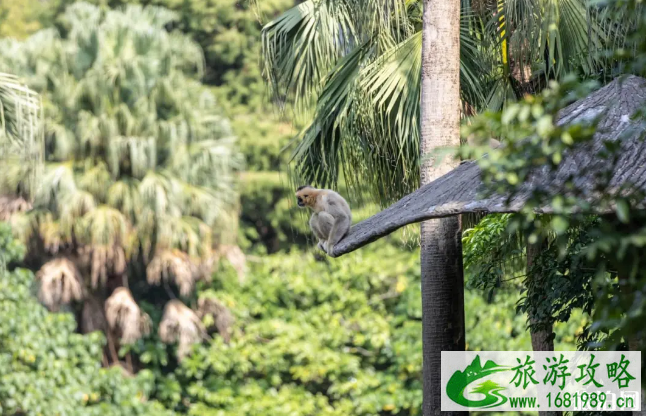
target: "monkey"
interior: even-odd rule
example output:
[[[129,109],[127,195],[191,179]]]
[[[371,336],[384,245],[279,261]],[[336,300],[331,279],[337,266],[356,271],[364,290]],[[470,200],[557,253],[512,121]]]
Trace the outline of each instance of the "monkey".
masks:
[[[334,191],[326,189],[318,189],[307,185],[297,187],[296,195],[297,199],[297,203],[300,208],[310,208],[313,212],[309,222],[310,228],[318,240],[318,247],[332,257],[334,257],[334,247],[349,231],[352,220],[351,210],[348,203],[341,195]]]

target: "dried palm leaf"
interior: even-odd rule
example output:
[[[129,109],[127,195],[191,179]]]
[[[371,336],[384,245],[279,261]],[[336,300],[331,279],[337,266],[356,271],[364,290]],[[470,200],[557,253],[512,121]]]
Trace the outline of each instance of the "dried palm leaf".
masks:
[[[133,343],[145,335],[149,334],[151,323],[150,317],[146,313],[142,312],[132,296],[131,292],[126,287],[118,287],[105,302],[105,311],[107,320],[110,328],[118,332],[123,343],[129,344]]]
[[[159,327],[159,334],[162,341],[169,343],[178,342],[178,349],[177,353],[180,360],[187,355],[192,345],[200,342],[208,337],[205,329],[199,317],[193,311],[178,300],[171,300],[166,304],[163,317]]]
[[[75,264],[68,258],[61,257],[52,260],[43,265],[37,274],[40,284],[38,296],[41,301],[51,310],[56,309],[61,305],[68,304],[73,300],[80,301],[83,297],[83,282],[81,274]]]
[[[123,248],[119,246],[99,246],[84,246],[78,250],[80,258],[84,264],[90,266],[91,270],[91,285],[94,290],[100,286],[105,286],[109,275],[120,276],[125,273],[127,264],[125,252]]]
[[[149,284],[159,285],[163,280],[167,281],[172,280],[178,287],[182,296],[186,296],[190,294],[193,289],[196,277],[199,272],[197,266],[193,263],[188,255],[178,250],[165,250],[156,254],[152,261],[148,264],[146,272],[147,274],[147,280]]]

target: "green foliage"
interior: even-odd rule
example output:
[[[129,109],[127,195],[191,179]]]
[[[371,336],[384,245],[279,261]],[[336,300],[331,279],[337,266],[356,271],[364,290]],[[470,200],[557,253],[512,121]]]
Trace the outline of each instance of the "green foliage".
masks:
[[[0,37],[10,37],[19,39],[23,39],[42,28],[50,25],[61,10],[63,4],[69,2],[69,0],[48,0],[46,3],[39,0],[3,0],[0,4]]]
[[[91,3],[115,8],[130,5],[153,5],[163,7],[177,13],[178,18],[172,25],[191,37],[204,50],[206,65],[205,82],[218,86],[218,97],[227,101],[231,106],[258,109],[264,104],[264,87],[258,63],[258,58],[260,51],[260,32],[263,22],[270,20],[279,13],[294,5],[295,0],[266,0],[256,3],[245,0],[91,0]],[[61,0],[70,4],[74,0]]]
[[[244,175],[241,199],[241,214],[240,223],[244,243],[271,253],[292,245],[302,245],[305,241],[304,221],[293,224],[291,206],[288,202],[292,195],[292,190],[286,178],[277,179],[279,171],[285,171],[290,153],[281,150],[288,145],[295,131],[290,122],[278,121],[278,111],[267,108],[267,92],[262,77],[259,63],[260,47],[260,33],[262,24],[295,4],[295,0],[271,0],[259,2],[231,0],[206,1],[202,0],[114,0],[108,3],[113,6],[136,3],[163,6],[176,12],[179,16],[175,25],[200,45],[205,53],[205,64],[204,81],[215,86],[211,90],[218,99],[225,112],[231,119],[231,126],[246,160],[246,169],[251,172],[263,172]]]
[[[594,241],[594,236],[588,232],[598,225],[599,219],[594,217],[588,221],[567,230],[567,242],[565,246],[553,242],[546,247],[534,261],[532,268],[525,280],[527,294],[519,303],[520,310],[526,312],[540,322],[568,322],[573,310],[578,309],[591,316],[595,302],[595,291],[592,286],[593,280],[598,271],[591,267],[586,257],[587,250]],[[532,274],[540,276],[540,281],[531,278]],[[612,283],[607,280],[606,285]]]
[[[485,296],[480,290],[466,290],[465,295],[465,315],[467,350],[493,351],[532,351],[530,332],[527,329],[528,323],[527,314],[520,312],[514,313],[521,298],[522,285],[509,283],[504,286],[495,290],[491,296]],[[555,335],[555,351],[568,351],[575,350],[577,346],[577,339],[582,336],[591,319],[579,309],[571,310],[571,315],[569,321],[556,322],[553,328]]]
[[[42,158],[42,152],[38,151],[42,141],[42,127],[41,123],[42,111],[42,104],[38,95],[20,82],[19,78],[13,75],[0,72],[0,157],[15,156],[24,156]]]
[[[488,311],[475,314],[476,327],[467,327],[467,339],[470,344],[476,336],[489,336],[479,333],[477,324],[489,314],[496,314],[500,305],[501,309],[493,322],[482,322],[483,326],[500,331],[499,335],[483,341],[487,345],[497,344],[500,350],[531,350],[529,329],[544,329],[546,325],[555,333],[555,350],[571,350],[577,343],[582,349],[592,345],[588,331],[594,302],[592,282],[595,272],[587,263],[583,254],[593,239],[587,232],[588,227],[595,223],[595,217],[579,227],[568,230],[567,247],[563,247],[555,242],[552,234],[537,258],[533,259],[533,267],[528,271],[525,247],[528,241],[521,232],[510,230],[515,218],[509,214],[488,214],[474,227],[465,231],[463,237],[464,263],[468,287],[484,289],[486,298],[474,297],[468,291],[465,297],[465,304],[477,311]],[[492,311],[487,303],[497,305]],[[509,310],[517,310],[516,315],[510,315]]]
[[[102,251],[101,259],[94,255],[92,269],[92,287],[96,288],[99,273],[104,284],[108,274],[113,276],[123,273],[122,259],[140,256],[146,261],[174,249],[197,258],[207,258],[214,244],[223,237],[236,212],[235,171],[241,164],[227,119],[223,115],[214,97],[198,80],[203,69],[201,48],[184,35],[167,32],[164,27],[178,18],[166,9],[133,6],[120,11],[103,11],[84,2],[69,7],[62,19],[64,34],[50,29],[38,33],[21,43],[4,40],[0,55],[0,66],[16,70],[32,86],[43,94],[46,106],[46,165],[43,179],[38,190],[27,189],[23,184],[25,169],[20,164],[3,167],[2,187],[4,192],[24,194],[34,199],[35,209],[21,234],[39,239],[48,254],[69,253],[86,247],[93,252]]]
[[[238,138],[241,150],[245,156],[246,160],[246,168],[250,171],[272,171],[276,172],[284,170],[289,160],[289,154],[282,150],[288,146],[293,134],[293,129],[289,123],[278,123],[267,117],[263,118],[258,114],[243,115],[239,114],[232,121],[232,126]]]
[[[229,346],[216,338],[210,345],[198,348],[192,356],[183,361],[176,373],[178,384],[171,383],[181,394],[172,404],[176,406],[184,402],[194,403],[188,414],[253,415],[257,414],[332,415],[385,413],[391,410],[418,415],[421,401],[420,373],[421,369],[420,321],[409,321],[408,315],[420,317],[419,294],[419,270],[415,252],[407,252],[382,243],[377,255],[358,253],[335,262],[319,261],[311,254],[297,251],[265,257],[251,267],[247,280],[241,285],[235,275],[221,276],[217,285],[211,290],[200,293],[202,297],[216,297],[231,307],[236,316],[236,327]],[[388,263],[377,260],[389,257]],[[173,394],[161,392],[168,398]]]
[[[481,219],[474,227],[463,231],[463,259],[465,271],[469,278],[468,282],[469,286],[489,290],[492,295],[494,289],[500,287],[505,279],[510,279],[524,272],[526,263],[524,249],[524,238],[518,233],[508,233],[509,214],[498,215],[490,214]]]
[[[23,179],[24,188],[32,189],[40,179],[39,175],[43,158],[43,127],[42,123],[43,107],[39,95],[23,84],[17,76],[0,72],[0,162],[5,163],[19,163],[24,165],[32,172]],[[13,210],[5,200],[0,205],[0,215],[2,219]]]
[[[34,275],[26,269],[2,270],[0,272],[0,311],[5,318],[0,323],[0,413],[5,414],[44,415],[76,415],[80,416],[101,415],[111,416],[142,415],[171,415],[159,402],[148,400],[154,389],[154,380],[150,371],[141,371],[135,376],[125,375],[120,367],[101,368],[102,349],[105,339],[99,331],[85,336],[75,333],[76,323],[73,315],[68,313],[52,314],[39,304],[32,292]],[[7,262],[20,260],[25,249],[11,237],[11,231],[6,224],[0,222],[0,251]]]
[[[199,81],[204,71],[203,53],[198,45],[180,32],[166,30],[179,19],[175,13],[159,7],[128,6],[119,11],[105,10],[81,1],[68,7],[58,20],[59,28],[41,30],[22,42],[5,39],[0,41],[0,67],[17,71],[30,87],[41,93],[45,106],[45,167],[37,187],[29,186],[34,167],[16,159],[1,165],[0,193],[33,201],[33,210],[11,216],[15,231],[28,245],[27,264],[38,270],[38,298],[53,311],[73,302],[78,311],[79,327],[85,332],[96,330],[109,332],[111,363],[119,361],[115,348],[135,342],[150,332],[150,318],[136,303],[143,298],[161,308],[164,302],[175,297],[170,282],[185,300],[191,296],[197,280],[210,277],[220,247],[235,242],[238,204],[237,173],[242,164],[229,123],[212,92]],[[182,355],[192,343],[201,341],[201,337],[185,335],[203,333],[197,315],[176,300],[163,316],[160,337],[165,343],[179,342],[178,355]],[[128,347],[120,349],[122,354],[129,354]],[[151,289],[163,285],[164,291]]]
[[[259,1],[257,5],[229,0],[95,0],[103,6],[132,6],[120,11],[77,5],[58,19],[58,32],[49,29],[20,44],[4,41],[0,55],[7,68],[13,68],[44,95],[48,125],[48,175],[34,214],[14,220],[27,226],[24,234],[43,242],[47,254],[71,255],[80,245],[96,247],[116,242],[133,259],[165,247],[200,256],[211,247],[202,225],[207,224],[217,240],[221,224],[232,222],[235,195],[230,192],[230,166],[223,161],[237,152],[225,138],[236,133],[250,171],[241,176],[241,236],[250,252],[272,256],[250,257],[250,270],[243,280],[229,268],[219,268],[212,282],[196,282],[200,299],[218,299],[232,311],[236,319],[229,345],[217,333],[178,363],[157,332],[120,350],[133,356],[139,375],[125,378],[118,369],[99,369],[104,340],[100,333],[78,336],[72,314],[48,314],[31,295],[32,276],[16,269],[0,280],[0,306],[10,318],[0,325],[0,358],[6,371],[0,383],[0,404],[31,414],[164,414],[161,405],[184,415],[421,415],[421,302],[418,251],[399,248],[397,235],[331,262],[314,252],[294,248],[312,246],[306,212],[294,206],[292,177],[278,174],[290,160],[284,151],[294,131],[287,123],[272,122],[272,112],[266,110],[258,60],[261,22],[295,4],[292,0]],[[320,42],[293,44],[303,49],[293,78],[302,90],[323,88],[317,118],[310,127],[311,165],[320,175],[330,174],[342,158],[329,157],[326,146],[347,150],[348,182],[366,173],[364,157],[374,166],[395,161],[407,181],[392,178],[388,169],[373,191],[386,192],[383,185],[415,187],[417,163],[418,62],[420,1],[384,17],[381,1],[356,2],[372,5],[346,21],[348,30],[374,29],[381,34],[342,59]],[[515,310],[519,302],[523,311],[538,303],[555,319],[556,349],[574,349],[577,336],[587,336],[590,287],[595,276],[581,274],[547,301],[520,297],[524,253],[516,236],[504,233],[513,216],[489,216],[465,235],[465,262],[470,285],[465,295],[467,344],[469,350],[530,350],[527,316]],[[475,130],[496,126],[496,133],[521,138],[548,126],[544,140],[514,143],[485,170],[491,173],[512,171],[521,182],[528,165],[541,163],[568,148],[542,116],[552,116],[565,100],[551,107],[548,96],[546,110],[533,112],[537,101],[511,106],[511,116],[488,115],[487,124],[474,121]],[[483,85],[474,85],[482,45],[473,42],[490,16],[463,13],[463,96],[473,106],[482,97],[476,90],[493,91],[487,99],[497,107],[507,98],[521,95],[509,86],[524,64],[501,62],[501,42],[487,43],[492,75]],[[563,239],[552,245],[540,264],[556,282],[576,268],[590,242],[561,229]],[[138,303],[156,326],[164,319],[161,306],[169,294],[147,284],[143,264],[131,260],[127,272]],[[565,50],[559,42],[548,44],[557,66],[571,68],[578,61],[560,56],[576,56],[585,41]],[[0,229],[0,252],[11,267],[25,250]],[[597,325],[615,325],[620,303],[601,310]],[[298,14],[300,28],[325,28],[321,16]],[[210,158],[200,158],[212,138],[224,146]],[[353,202],[356,222],[376,207]],[[546,45],[541,29],[533,25],[532,45]],[[490,183],[508,186],[515,176],[493,175]],[[520,22],[512,3],[505,1],[505,17]],[[335,68],[331,73],[297,72],[307,67]],[[135,4],[166,6],[176,12],[131,7]],[[559,21],[559,35],[575,37],[563,22]],[[121,276],[107,263],[108,276],[113,283]],[[360,146],[349,150],[338,143],[342,138]],[[215,172],[228,180],[201,181]],[[208,91],[198,82],[201,74],[213,87]],[[523,38],[522,23],[509,40]],[[355,16],[375,20],[365,25],[355,22]],[[596,250],[616,249],[618,243],[610,242]],[[407,140],[409,153],[400,152],[401,139]],[[599,42],[599,33],[593,25],[592,42]],[[592,71],[602,63],[585,61]],[[205,145],[183,152],[189,143]],[[27,192],[14,181],[13,191]],[[580,9],[566,18],[581,18]],[[536,158],[519,155],[524,148]],[[354,97],[355,87],[367,95]],[[199,45],[205,50],[203,66]],[[232,117],[230,129],[224,115]]]
[[[215,85],[211,90],[225,114],[231,117],[231,129],[237,138],[242,152],[246,158],[248,171],[274,171],[285,170],[290,152],[281,152],[296,132],[290,123],[277,121],[279,113],[266,108],[267,92],[261,75],[258,57],[260,53],[260,31],[263,23],[295,4],[293,0],[270,0],[255,4],[251,1],[157,0],[92,0],[88,3],[102,6],[106,11],[108,7],[123,7],[129,5],[158,5],[174,11],[177,17],[172,23],[173,27],[184,32],[203,48],[205,55],[203,81]],[[17,15],[20,10],[17,3],[10,1],[2,6],[11,10],[11,21],[24,29],[24,35],[30,34],[42,27],[48,27],[55,19],[64,32],[70,28],[61,14],[66,5],[73,4],[72,0],[55,0],[28,7],[32,11],[29,16]],[[246,211],[249,206],[259,207],[257,202],[252,204],[242,203],[243,216],[241,225],[252,233],[263,233],[254,229],[265,227],[254,223],[259,211]],[[263,206],[263,213],[272,213],[275,209],[274,204]],[[292,232],[278,236],[283,242],[293,236]],[[255,245],[258,241],[258,237],[249,237]],[[293,243],[301,243],[302,239],[296,239]],[[251,216],[252,222],[246,222]]]
[[[478,116],[464,132],[484,141],[491,137],[501,137],[504,145],[495,149],[479,148],[468,154],[476,157],[483,171],[483,178],[490,191],[508,196],[508,202],[528,188],[531,192],[520,213],[510,218],[509,231],[526,234],[530,243],[539,242],[551,235],[554,243],[538,258],[535,272],[547,280],[534,289],[530,280],[528,297],[521,302],[521,307],[538,316],[567,321],[573,308],[581,308],[592,315],[591,325],[582,332],[583,348],[621,349],[628,346],[632,349],[644,349],[643,315],[646,308],[643,293],[646,280],[643,249],[646,244],[643,208],[644,193],[638,184],[628,182],[619,188],[611,182],[621,149],[621,140],[606,141],[599,152],[593,156],[596,163],[578,167],[577,175],[591,174],[587,183],[568,176],[563,188],[527,187],[529,175],[539,167],[543,174],[550,174],[559,167],[565,153],[588,141],[597,130],[598,117],[586,120],[581,118],[564,125],[554,123],[557,112],[572,101],[589,93],[594,85],[569,78],[560,84],[553,83],[537,97],[529,97],[499,113],[489,113]],[[644,10],[634,2],[610,2],[608,9],[618,20],[629,16],[633,24],[628,35],[632,53],[623,50],[611,51],[623,60],[624,68],[643,75],[645,69]],[[639,129],[643,128],[644,112],[643,108],[630,115]],[[614,208],[614,214],[590,219],[589,214],[605,208]],[[592,188],[596,196],[594,208],[585,198]],[[553,214],[541,217],[534,210],[537,206]]]
[[[25,334],[7,340],[0,324],[0,357],[14,358],[21,365],[2,367],[10,369],[0,385],[0,401],[3,384],[17,401],[17,386],[27,386],[25,394],[35,415],[44,406],[79,415],[164,414],[157,403],[144,400],[150,397],[179,412],[194,415],[246,415],[269,414],[312,415],[419,415],[421,410],[421,374],[422,368],[420,271],[418,250],[402,251],[396,239],[387,239],[373,245],[374,250],[357,252],[331,262],[300,251],[263,257],[252,264],[246,280],[242,283],[233,271],[221,270],[212,285],[199,293],[202,299],[217,298],[232,310],[236,318],[230,345],[215,335],[210,343],[196,347],[174,372],[160,344],[150,343],[139,356],[149,369],[140,371],[136,378],[123,378],[119,369],[98,369],[103,338],[99,333],[83,336],[72,333],[76,323],[70,314],[48,314],[30,293],[31,273],[24,271],[10,273],[12,279],[3,279],[0,308],[16,318],[5,322],[13,332]],[[488,302],[477,289],[466,292],[467,348],[471,350],[530,349],[529,336],[525,329],[526,316],[512,313],[519,293],[500,290]],[[580,315],[575,315],[567,326],[556,326],[558,349],[574,349],[573,336],[582,328]],[[7,261],[16,261],[22,253],[20,246],[12,242],[8,228],[4,227],[0,240],[9,242],[2,250],[13,255]],[[36,363],[47,366],[48,371],[29,367],[32,354]],[[160,319],[148,305],[143,305],[156,322]],[[43,391],[56,391],[57,395],[36,395]],[[35,392],[27,387],[32,385],[44,386]],[[50,378],[54,367],[61,375]],[[34,310],[28,314],[15,308]]]
[[[422,367],[420,271],[418,250],[401,250],[397,241],[386,238],[372,246],[373,250],[363,250],[330,262],[312,253],[297,251],[262,257],[252,262],[246,281],[241,283],[234,273],[220,273],[212,286],[199,294],[201,298],[216,298],[232,309],[237,322],[229,345],[216,335],[212,342],[195,348],[194,353],[183,361],[175,372],[159,379],[156,397],[169,407],[193,415],[246,415],[269,414],[312,415],[419,415],[421,411],[421,375]],[[470,350],[531,349],[529,336],[525,329],[526,316],[512,312],[519,296],[517,291],[498,291],[490,303],[485,300],[479,290],[469,290],[466,294],[467,343]],[[575,315],[569,324],[556,327],[558,348],[571,350],[575,348],[574,335],[582,330],[582,315]]]
[[[6,223],[0,222],[0,264],[4,273],[6,266],[11,263],[17,262],[23,259],[25,252],[25,247],[18,241],[13,238],[10,227]]]
[[[316,102],[316,112],[303,131],[294,153],[296,172],[308,182],[335,187],[342,173],[356,189],[369,189],[372,195],[383,203],[398,199],[418,187],[420,160],[428,155],[419,155],[419,114],[421,59],[421,20],[422,0],[370,0],[352,1],[308,0],[290,9],[263,28],[263,62],[270,86],[278,100],[295,99],[297,109],[310,110],[311,102]],[[460,81],[464,114],[468,116],[487,108],[498,109],[528,93],[540,91],[548,79],[562,79],[568,71],[575,71],[591,78],[603,78],[618,68],[614,55],[604,55],[605,47],[623,45],[628,19],[610,19],[605,8],[578,0],[524,2],[509,0],[499,2],[461,1],[460,48]]]
[[[305,217],[305,212],[299,212],[293,201],[293,190],[287,178],[283,177],[277,172],[246,172],[243,177],[241,193],[241,230],[246,241],[253,246],[260,244],[264,246],[263,252],[269,254],[298,245],[305,246],[311,239],[311,233]]]

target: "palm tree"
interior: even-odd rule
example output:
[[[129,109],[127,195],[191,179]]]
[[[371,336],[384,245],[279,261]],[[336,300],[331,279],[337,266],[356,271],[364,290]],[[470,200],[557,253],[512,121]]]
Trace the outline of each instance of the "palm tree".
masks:
[[[29,263],[39,268],[40,296],[52,309],[79,299],[85,303],[80,319],[87,316],[94,325],[81,323],[81,328],[106,330],[112,348],[111,333],[120,335],[123,342],[131,343],[146,333],[147,318],[134,301],[157,285],[163,286],[166,298],[189,297],[197,280],[208,276],[219,247],[232,245],[237,214],[236,171],[242,163],[228,124],[211,93],[199,81],[203,68],[202,50],[187,37],[164,28],[177,17],[163,8],[131,6],[119,11],[106,11],[86,3],[75,3],[63,14],[64,34],[51,29],[38,32],[23,43],[4,39],[0,48],[0,66],[21,74],[30,86],[43,94],[45,105],[45,165],[39,187],[24,186],[24,174],[30,168],[18,163],[5,164],[0,180],[0,194],[19,196],[33,201],[33,210],[10,218],[15,231],[27,242]]]
[[[421,262],[423,327],[423,414],[429,416],[439,413],[441,409],[441,351],[465,351],[464,292],[460,219],[457,216],[421,223]],[[460,35],[460,6],[458,0],[440,2],[424,0],[421,61],[421,101],[420,150],[422,154],[431,154],[435,149],[448,146],[459,146],[460,142]],[[426,158],[421,168],[421,185],[429,183],[451,170],[455,164],[449,158],[439,161],[434,158]]]
[[[296,175],[305,182],[334,187],[341,174],[355,188],[368,189],[381,202],[388,203],[418,188],[420,175],[419,131],[420,117],[419,111],[422,38],[422,0],[307,0],[267,24],[263,30],[264,71],[278,103],[291,102],[299,114],[315,108],[310,123],[301,131],[293,157]],[[585,0],[501,0],[497,2],[482,0],[461,0],[460,31],[460,88],[464,117],[484,109],[500,109],[508,101],[541,88],[547,79],[559,78],[570,72],[577,72],[588,77],[611,76],[614,62],[601,53],[606,47],[623,41],[622,26],[608,18],[603,9],[588,5]]]

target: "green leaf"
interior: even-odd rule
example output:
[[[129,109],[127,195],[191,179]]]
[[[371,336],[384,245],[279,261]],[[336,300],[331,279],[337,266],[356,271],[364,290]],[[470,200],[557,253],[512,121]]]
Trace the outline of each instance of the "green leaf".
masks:
[[[630,221],[630,209],[628,204],[626,200],[622,199],[618,199],[615,201],[616,205],[615,210],[618,218],[621,222],[625,223],[629,223]]]

